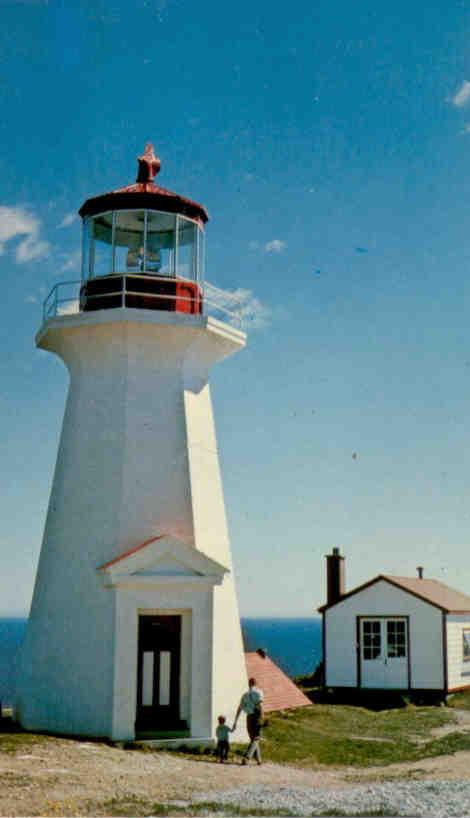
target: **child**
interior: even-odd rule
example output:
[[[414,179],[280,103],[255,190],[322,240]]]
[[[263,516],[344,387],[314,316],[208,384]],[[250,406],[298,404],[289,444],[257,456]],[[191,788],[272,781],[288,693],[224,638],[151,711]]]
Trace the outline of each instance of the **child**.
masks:
[[[217,744],[216,751],[220,763],[224,763],[228,757],[229,749],[229,740],[230,728],[225,724],[226,720],[225,716],[221,715],[218,718],[218,725],[216,729]]]

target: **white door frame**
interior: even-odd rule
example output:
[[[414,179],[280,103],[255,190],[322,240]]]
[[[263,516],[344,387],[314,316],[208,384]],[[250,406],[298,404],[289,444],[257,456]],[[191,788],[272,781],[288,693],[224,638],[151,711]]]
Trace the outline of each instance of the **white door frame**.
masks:
[[[410,689],[410,655],[409,616],[397,614],[364,616],[357,616],[357,686],[366,689]],[[390,627],[391,623],[405,623],[403,628]]]

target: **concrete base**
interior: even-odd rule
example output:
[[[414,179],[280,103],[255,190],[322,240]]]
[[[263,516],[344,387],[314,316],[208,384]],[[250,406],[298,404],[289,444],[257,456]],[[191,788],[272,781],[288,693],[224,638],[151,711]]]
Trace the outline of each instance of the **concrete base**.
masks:
[[[126,747],[139,747],[143,746],[158,749],[177,749],[182,747],[195,748],[215,748],[216,744],[215,740],[210,737],[185,737],[166,739],[143,739],[130,742],[126,742]]]

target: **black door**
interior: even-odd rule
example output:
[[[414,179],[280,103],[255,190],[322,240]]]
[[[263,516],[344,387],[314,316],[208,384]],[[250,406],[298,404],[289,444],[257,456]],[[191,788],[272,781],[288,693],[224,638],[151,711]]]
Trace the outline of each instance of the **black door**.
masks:
[[[137,707],[136,730],[165,730],[181,728],[179,708],[180,694],[181,617],[173,615],[149,615],[139,617],[137,681]]]

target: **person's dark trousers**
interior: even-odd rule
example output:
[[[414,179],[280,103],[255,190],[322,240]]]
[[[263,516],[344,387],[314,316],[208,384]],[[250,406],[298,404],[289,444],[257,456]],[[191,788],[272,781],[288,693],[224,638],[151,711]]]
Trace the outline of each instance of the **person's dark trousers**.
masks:
[[[220,761],[224,761],[227,760],[229,751],[229,742],[226,740],[219,740],[216,749],[216,753]]]
[[[261,732],[260,714],[254,713],[252,714],[247,714],[247,731],[250,739],[250,743],[246,753],[246,758],[250,759],[255,756],[257,763],[260,764],[262,759],[259,745],[259,741]]]

